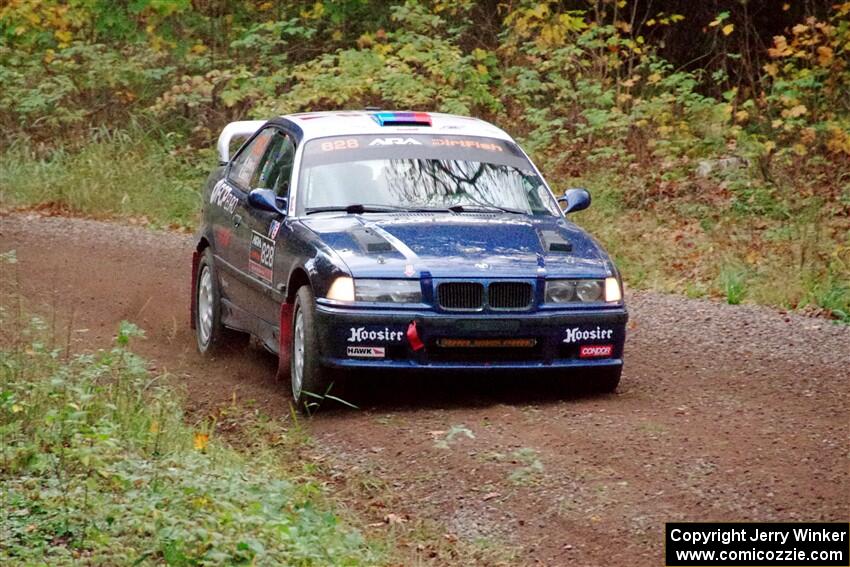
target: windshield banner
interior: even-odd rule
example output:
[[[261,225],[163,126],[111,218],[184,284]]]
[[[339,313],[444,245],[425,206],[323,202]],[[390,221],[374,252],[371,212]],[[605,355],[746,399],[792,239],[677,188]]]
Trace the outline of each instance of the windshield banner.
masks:
[[[321,138],[307,142],[304,153],[304,164],[310,166],[376,159],[421,159],[466,161],[510,166],[529,171],[533,168],[515,143],[504,140],[473,136],[405,134],[397,134],[383,135],[358,135]]]

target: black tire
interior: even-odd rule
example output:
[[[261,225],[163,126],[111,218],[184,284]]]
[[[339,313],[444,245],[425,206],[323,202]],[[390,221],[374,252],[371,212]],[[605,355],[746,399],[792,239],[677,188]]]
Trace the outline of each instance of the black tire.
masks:
[[[220,351],[224,346],[232,343],[236,334],[222,325],[221,312],[221,298],[220,285],[213,259],[213,254],[210,248],[206,248],[203,252],[198,265],[197,278],[195,284],[195,334],[199,352],[204,355],[210,355]],[[204,320],[202,311],[207,312],[209,319],[208,323]],[[209,303],[202,305],[202,301],[209,301]],[[209,281],[205,280],[208,275]]]
[[[303,286],[297,290],[293,312],[292,321],[290,369],[290,380],[293,399],[299,409],[304,410],[310,401],[321,401],[306,393],[321,397],[325,395],[330,384],[329,371],[320,365],[320,356],[315,317],[315,301],[312,291],[309,286]],[[298,337],[302,333],[300,345]],[[299,364],[301,368],[299,373]]]

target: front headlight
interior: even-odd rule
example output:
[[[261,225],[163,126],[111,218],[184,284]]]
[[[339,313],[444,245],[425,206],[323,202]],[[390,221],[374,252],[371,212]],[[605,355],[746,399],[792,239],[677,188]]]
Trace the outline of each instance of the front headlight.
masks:
[[[420,280],[410,280],[394,279],[390,280],[374,279],[355,279],[355,293],[356,301],[369,302],[398,303],[422,303],[422,298]]]
[[[598,301],[602,297],[603,287],[600,281],[594,280],[582,280],[576,284],[576,294],[581,301],[588,302]]]
[[[327,299],[341,301],[352,302],[355,300],[354,281],[352,278],[345,276],[341,276],[334,280],[329,289],[326,295]]]
[[[622,298],[621,290],[618,280],[613,277],[602,280],[585,279],[567,280],[550,280],[546,282],[545,302],[549,304],[558,304],[605,301],[610,302],[619,302]]]
[[[571,302],[576,300],[575,293],[576,282],[572,280],[553,280],[546,282],[545,298],[545,302],[558,304]]]

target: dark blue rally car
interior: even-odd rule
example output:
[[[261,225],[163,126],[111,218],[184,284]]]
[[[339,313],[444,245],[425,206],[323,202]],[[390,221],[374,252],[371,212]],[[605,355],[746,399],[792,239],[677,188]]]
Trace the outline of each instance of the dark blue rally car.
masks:
[[[279,357],[279,375],[290,376],[294,400],[300,403],[305,392],[326,394],[334,369],[442,370],[497,369],[524,370],[559,369],[567,378],[586,381],[598,390],[613,391],[620,381],[627,316],[619,272],[599,244],[564,215],[588,207],[591,195],[583,189],[570,189],[557,200],[538,171],[518,145],[501,129],[478,119],[433,113],[364,111],[306,113],[228,124],[219,138],[220,165],[208,179],[192,274],[192,321],[201,353],[211,352],[237,331],[252,334]],[[239,138],[249,138],[231,157],[231,143]]]

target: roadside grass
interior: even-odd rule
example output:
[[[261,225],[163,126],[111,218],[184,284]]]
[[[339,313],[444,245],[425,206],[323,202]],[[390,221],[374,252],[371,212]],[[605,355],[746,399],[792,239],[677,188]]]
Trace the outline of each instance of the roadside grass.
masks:
[[[169,376],[148,372],[145,361],[132,353],[129,342],[143,333],[131,323],[122,323],[111,349],[74,355],[46,320],[28,315],[14,300],[0,304],[0,508],[0,562],[4,565],[48,564],[175,565],[271,564],[290,565],[375,565],[387,562],[380,542],[369,541],[335,513],[320,483],[308,475],[288,475],[280,465],[279,446],[265,443],[266,435],[254,435],[250,452],[237,452],[217,438],[214,423],[187,424],[182,403],[169,384]],[[7,253],[4,262],[15,261]]]
[[[539,453],[534,449],[530,447],[522,447],[512,452],[510,455],[511,462],[518,466],[509,474],[508,479],[511,482],[518,485],[532,484],[540,481],[540,476],[544,471],[544,466],[539,457]]]
[[[812,283],[811,289],[812,301],[821,306],[832,314],[833,317],[845,323],[850,324],[850,279],[841,280],[831,275],[826,281]]]
[[[746,269],[741,266],[734,263],[730,263],[722,266],[719,278],[725,298],[726,302],[731,305],[738,305],[746,298],[747,286],[746,281],[747,273]]]
[[[58,211],[95,217],[121,217],[158,228],[194,229],[200,206],[200,190],[208,171],[198,154],[184,155],[178,147],[178,141],[167,136],[154,137],[135,127],[127,130],[112,130],[100,129],[93,131],[89,143],[78,149],[45,149],[26,139],[16,140],[0,157],[0,207],[34,207],[51,208]]]

